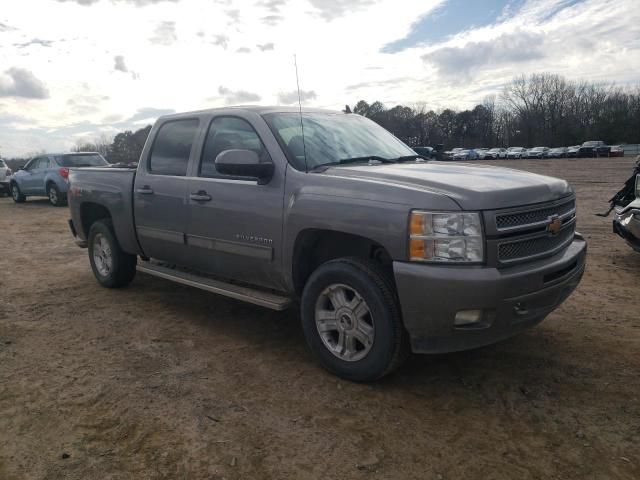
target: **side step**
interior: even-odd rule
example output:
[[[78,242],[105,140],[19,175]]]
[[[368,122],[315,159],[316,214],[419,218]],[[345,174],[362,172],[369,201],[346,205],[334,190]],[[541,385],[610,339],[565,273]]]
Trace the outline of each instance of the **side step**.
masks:
[[[137,271],[182,284],[190,286],[232,298],[279,311],[284,310],[290,306],[292,302],[290,298],[272,293],[258,290],[225,282],[193,273],[178,270],[146,261],[140,261],[136,267]]]

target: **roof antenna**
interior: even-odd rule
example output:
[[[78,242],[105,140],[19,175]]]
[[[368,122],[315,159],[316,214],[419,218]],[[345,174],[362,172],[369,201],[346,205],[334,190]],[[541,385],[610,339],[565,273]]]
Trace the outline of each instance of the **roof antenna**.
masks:
[[[298,71],[297,64],[297,58],[295,53],[294,56],[294,63],[296,74],[297,92],[298,96],[299,108],[299,113],[301,129],[303,145],[303,150],[305,165],[306,172],[308,173],[308,167],[306,153],[306,146],[304,132],[303,118],[302,116],[301,97],[299,83]]]

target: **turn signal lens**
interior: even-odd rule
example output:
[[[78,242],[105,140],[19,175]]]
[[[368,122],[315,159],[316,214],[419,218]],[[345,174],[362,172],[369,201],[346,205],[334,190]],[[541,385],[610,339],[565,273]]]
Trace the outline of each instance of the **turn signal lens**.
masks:
[[[414,212],[416,213],[412,213],[410,221],[410,235],[424,235],[424,216],[420,213]]]
[[[418,239],[410,239],[410,258],[414,259],[425,258],[425,241]]]

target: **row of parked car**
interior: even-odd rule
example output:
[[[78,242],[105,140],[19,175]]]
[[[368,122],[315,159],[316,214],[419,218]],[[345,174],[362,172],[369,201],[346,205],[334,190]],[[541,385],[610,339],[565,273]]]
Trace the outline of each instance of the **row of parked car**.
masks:
[[[459,148],[455,148],[449,151],[443,152],[443,159],[448,160],[504,159],[531,159],[554,158],[613,157],[624,156],[624,150],[620,145],[610,146],[601,141],[589,141],[577,146],[551,148],[542,146],[530,148],[519,147],[499,148],[477,148],[473,149]]]
[[[67,202],[69,168],[107,166],[108,162],[99,154],[95,152],[79,152],[77,153],[45,154],[34,157],[25,166],[19,168],[14,174],[4,161],[0,159],[0,193],[11,195],[16,203],[23,203],[28,196],[47,196],[51,204],[55,206],[65,206]]]

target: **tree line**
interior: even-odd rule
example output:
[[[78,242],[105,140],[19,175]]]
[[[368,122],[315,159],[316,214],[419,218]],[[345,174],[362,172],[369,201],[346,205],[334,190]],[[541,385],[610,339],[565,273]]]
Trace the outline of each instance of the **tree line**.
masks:
[[[370,104],[361,99],[351,111],[374,120],[411,146],[443,144],[447,148],[460,147],[531,146],[570,146],[589,140],[603,140],[609,144],[628,143],[640,143],[640,85],[626,88],[610,84],[570,81],[559,75],[546,73],[515,77],[499,94],[487,97],[483,102],[470,109],[460,111],[445,109],[439,112],[427,109],[426,104],[420,103],[410,106],[398,105],[388,109],[379,100]]]
[[[389,108],[379,101],[371,103],[361,100],[351,107],[345,109],[369,118],[387,129],[410,146],[444,145],[446,149],[455,147],[564,146],[579,144],[587,140],[603,140],[609,144],[628,143],[640,143],[640,85],[629,87],[568,80],[557,74],[543,73],[516,77],[497,94],[486,97],[483,102],[470,109],[462,110],[447,109],[436,111],[427,108],[427,103],[421,102],[409,106],[399,105]],[[111,163],[137,162],[152,126],[148,125],[140,130],[119,132],[113,139],[103,135],[93,141],[79,141],[73,151],[98,151]]]

